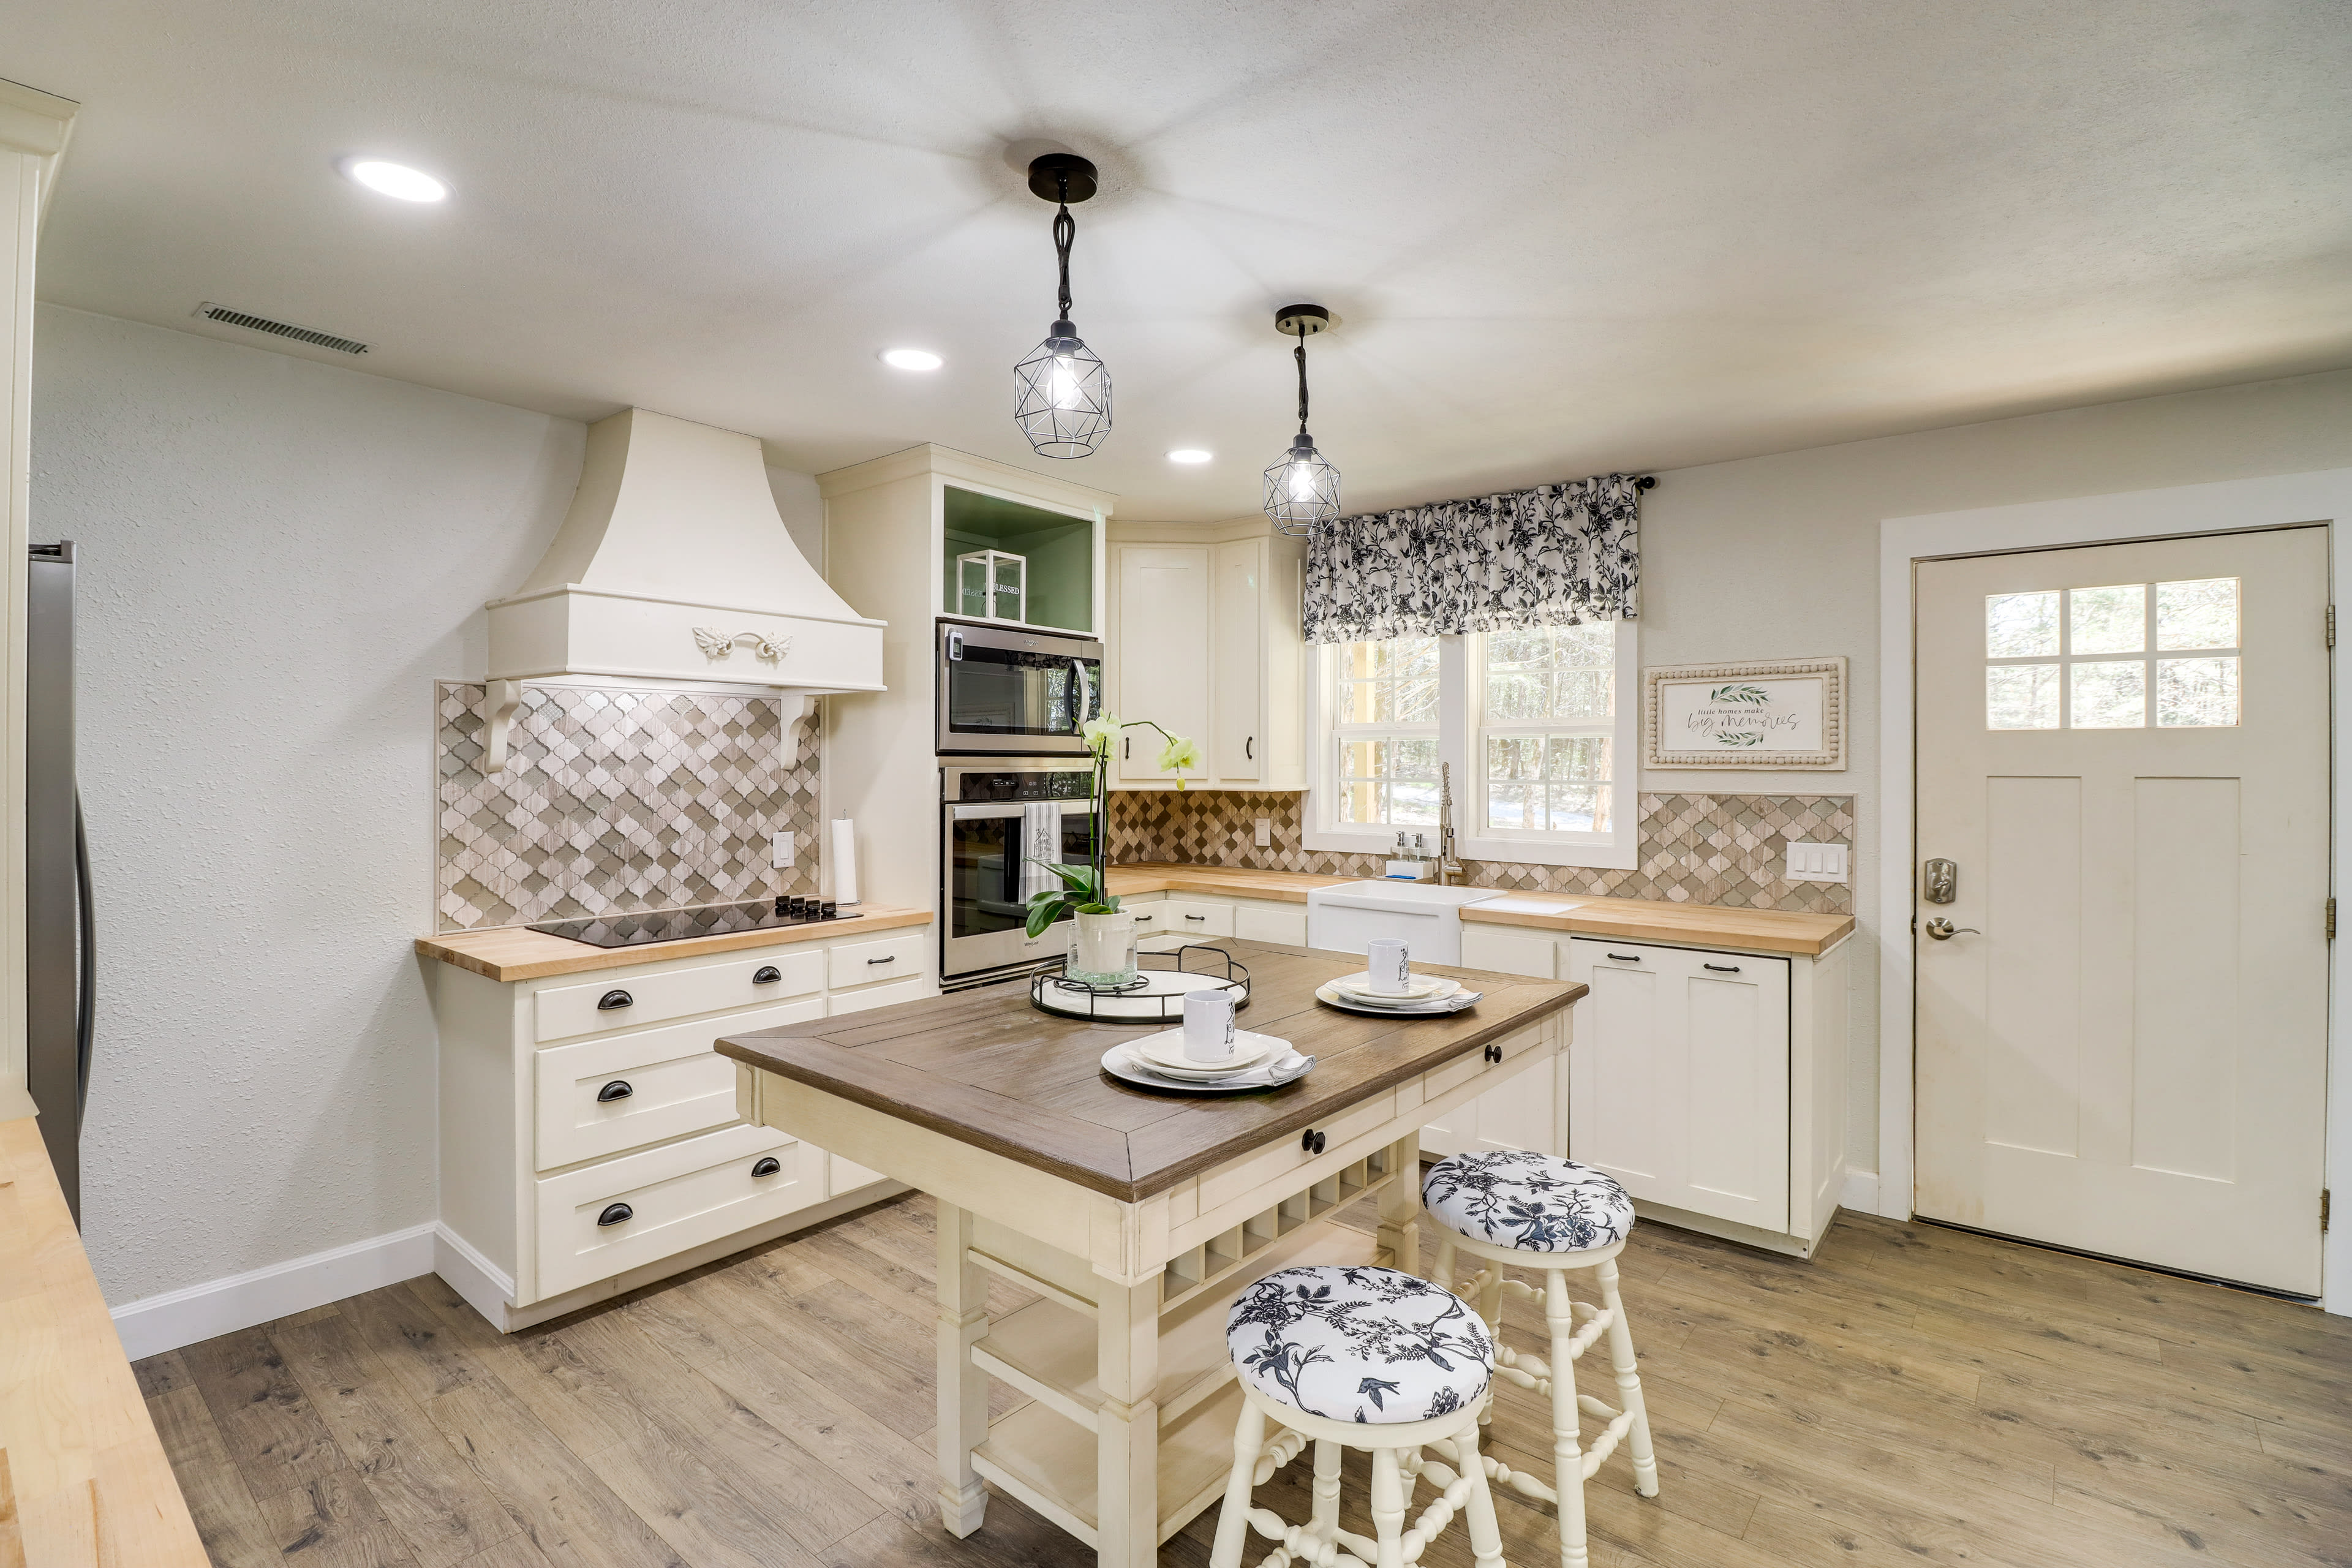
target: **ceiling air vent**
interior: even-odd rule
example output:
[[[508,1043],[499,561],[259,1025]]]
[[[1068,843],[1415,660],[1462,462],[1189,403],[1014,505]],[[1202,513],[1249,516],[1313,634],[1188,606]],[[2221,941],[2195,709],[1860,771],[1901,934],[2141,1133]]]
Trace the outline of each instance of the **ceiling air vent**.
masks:
[[[368,345],[350,339],[257,316],[210,302],[204,302],[194,313],[201,318],[254,331],[271,334],[349,354],[361,354],[368,352]]]

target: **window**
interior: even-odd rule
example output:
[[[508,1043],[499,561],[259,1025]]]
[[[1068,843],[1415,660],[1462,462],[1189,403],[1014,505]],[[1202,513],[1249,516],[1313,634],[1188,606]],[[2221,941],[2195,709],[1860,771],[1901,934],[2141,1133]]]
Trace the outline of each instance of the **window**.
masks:
[[[2240,716],[2240,580],[2218,579],[2125,584],[1989,595],[1986,604],[1986,723],[1993,731],[2234,727]]]
[[[1423,836],[1429,854],[1436,852],[1441,764],[1450,764],[1457,857],[1612,867],[1633,865],[1633,837],[1623,807],[1619,768],[1630,771],[1635,745],[1631,695],[1635,658],[1634,623],[1616,621],[1460,637],[1409,637],[1323,647],[1317,699],[1318,773],[1307,847],[1374,853],[1392,849],[1398,830]]]

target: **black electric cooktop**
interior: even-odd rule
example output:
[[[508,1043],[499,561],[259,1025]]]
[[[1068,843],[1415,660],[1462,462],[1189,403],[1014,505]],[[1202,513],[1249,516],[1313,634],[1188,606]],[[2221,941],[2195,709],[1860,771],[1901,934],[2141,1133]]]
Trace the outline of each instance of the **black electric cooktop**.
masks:
[[[854,912],[837,911],[833,904],[811,899],[780,898],[749,902],[534,924],[530,930],[609,949],[745,931],[777,929],[861,918]]]

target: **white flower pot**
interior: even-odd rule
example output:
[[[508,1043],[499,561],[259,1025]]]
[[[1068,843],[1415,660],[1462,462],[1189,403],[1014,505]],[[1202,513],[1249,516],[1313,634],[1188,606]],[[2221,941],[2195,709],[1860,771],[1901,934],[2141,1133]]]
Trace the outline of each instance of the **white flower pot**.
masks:
[[[1075,913],[1076,929],[1066,969],[1069,978],[1095,985],[1123,984],[1136,978],[1134,914],[1121,911],[1103,914]]]

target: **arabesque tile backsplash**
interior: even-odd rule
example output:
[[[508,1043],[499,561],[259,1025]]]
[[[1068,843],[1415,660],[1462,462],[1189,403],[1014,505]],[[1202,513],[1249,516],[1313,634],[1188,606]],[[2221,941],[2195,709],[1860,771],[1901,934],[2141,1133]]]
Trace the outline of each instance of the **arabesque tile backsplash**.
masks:
[[[438,779],[437,930],[450,931],[740,900],[780,893],[817,891],[819,827],[817,719],[801,721],[796,764],[786,768],[780,759],[781,704],[779,699],[651,690],[528,685],[511,725],[508,767],[495,775],[482,773],[482,685],[436,682]],[[800,851],[793,869],[770,868],[770,835],[795,832]]]
[[[1643,794],[1640,797],[1639,865],[1631,870],[1556,867],[1502,861],[1465,861],[1465,883],[1524,890],[1607,895],[1807,912],[1853,913],[1853,883],[1790,882],[1783,879],[1786,842],[1842,843],[1853,848],[1856,835],[1851,795]],[[1307,850],[1302,846],[1302,794],[1188,790],[1113,792],[1110,800],[1110,851],[1116,863],[1170,861],[1261,869],[1377,877],[1383,873],[1384,857]],[[1255,818],[1270,818],[1272,847],[1254,846]]]

